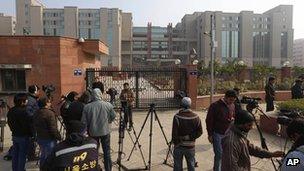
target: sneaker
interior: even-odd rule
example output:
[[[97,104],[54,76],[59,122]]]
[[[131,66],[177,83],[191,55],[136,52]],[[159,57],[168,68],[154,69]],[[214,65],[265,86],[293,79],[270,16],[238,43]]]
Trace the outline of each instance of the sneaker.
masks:
[[[6,155],[2,158],[6,161],[11,161],[12,160],[12,156],[8,155]]]

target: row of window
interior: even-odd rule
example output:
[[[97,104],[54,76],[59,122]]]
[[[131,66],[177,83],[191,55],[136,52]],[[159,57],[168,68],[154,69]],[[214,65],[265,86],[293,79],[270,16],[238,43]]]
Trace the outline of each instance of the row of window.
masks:
[[[87,20],[80,20],[79,23],[80,26],[88,25],[89,26],[93,25],[98,26],[100,26],[100,21],[98,20],[93,21]]]
[[[46,26],[51,26],[49,25],[58,26],[64,26],[64,21],[62,20],[43,20],[43,25]]]
[[[100,13],[85,13],[81,12],[77,15],[80,17],[99,17],[100,15]]]
[[[43,17],[64,17],[64,13],[62,12],[44,12],[43,15]]]

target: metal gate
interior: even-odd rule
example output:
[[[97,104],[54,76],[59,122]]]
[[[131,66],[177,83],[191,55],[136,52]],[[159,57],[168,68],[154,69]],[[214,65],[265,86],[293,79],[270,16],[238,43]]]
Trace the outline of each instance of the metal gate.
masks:
[[[182,68],[162,69],[150,69],[128,70],[103,69],[93,69],[91,68],[86,70],[86,78],[87,88],[91,88],[93,81],[100,81],[104,84],[105,92],[110,88],[114,88],[117,90],[118,94],[114,103],[115,107],[120,107],[119,96],[123,88],[123,84],[127,82],[132,90],[135,96],[135,108],[139,109],[146,108],[153,102],[157,108],[179,108],[179,98],[175,95],[180,91],[186,92],[186,84],[187,74],[186,70]],[[110,97],[108,94],[104,93],[103,99],[110,102]]]

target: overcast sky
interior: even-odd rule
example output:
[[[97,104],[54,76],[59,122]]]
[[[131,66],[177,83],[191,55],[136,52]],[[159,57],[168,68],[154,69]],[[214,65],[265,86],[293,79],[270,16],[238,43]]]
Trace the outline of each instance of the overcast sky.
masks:
[[[256,13],[262,13],[278,5],[283,4],[294,5],[293,22],[293,26],[295,35],[294,39],[304,38],[304,0],[41,0],[48,8],[61,8],[64,6],[77,6],[80,8],[87,8],[112,7],[119,8],[126,12],[132,12],[134,26],[146,26],[148,22],[152,22],[153,25],[166,26],[170,21],[174,25],[181,20],[182,17],[186,14],[191,14],[196,11],[215,11],[213,10],[228,12],[239,12],[243,10],[248,10],[253,11]],[[0,12],[10,15],[15,15],[15,0],[0,0]]]

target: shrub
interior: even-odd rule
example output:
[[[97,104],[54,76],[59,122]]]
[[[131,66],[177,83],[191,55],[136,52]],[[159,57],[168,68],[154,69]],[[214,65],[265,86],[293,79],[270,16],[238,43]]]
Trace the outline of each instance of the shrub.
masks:
[[[290,100],[279,103],[278,104],[279,109],[292,110],[296,110],[302,112],[304,112],[304,99],[292,99],[294,100]]]

